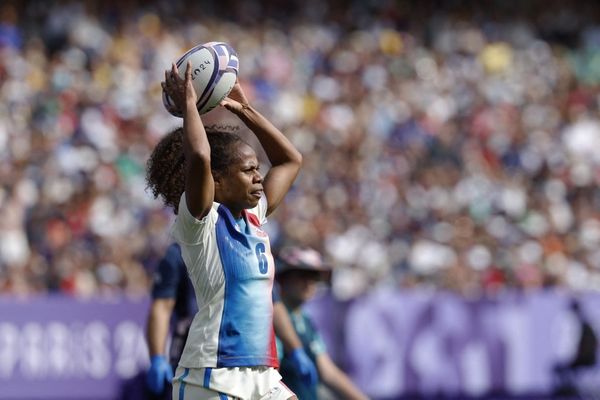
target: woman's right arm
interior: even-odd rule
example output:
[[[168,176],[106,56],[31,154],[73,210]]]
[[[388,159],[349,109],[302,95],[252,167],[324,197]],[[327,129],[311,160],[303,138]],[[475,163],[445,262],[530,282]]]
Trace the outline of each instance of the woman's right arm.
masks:
[[[172,64],[172,70],[165,73],[165,82],[163,87],[179,109],[183,111],[183,128],[184,134],[183,143],[186,166],[185,167],[185,193],[188,210],[196,219],[201,219],[209,213],[214,200],[214,182],[210,166],[210,147],[202,121],[196,106],[197,96],[192,84],[191,71],[192,71],[191,62],[187,62],[184,81],[179,76],[179,72],[176,65]]]

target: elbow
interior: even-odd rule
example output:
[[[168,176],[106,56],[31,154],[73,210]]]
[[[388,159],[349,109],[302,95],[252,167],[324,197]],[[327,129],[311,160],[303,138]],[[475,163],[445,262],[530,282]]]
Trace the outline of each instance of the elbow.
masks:
[[[303,163],[303,157],[301,153],[297,151],[296,150],[295,162],[299,165],[297,166],[301,167]]]
[[[303,162],[303,158],[302,154],[298,151],[296,150],[290,157],[290,162],[296,165],[299,170],[302,166]]]

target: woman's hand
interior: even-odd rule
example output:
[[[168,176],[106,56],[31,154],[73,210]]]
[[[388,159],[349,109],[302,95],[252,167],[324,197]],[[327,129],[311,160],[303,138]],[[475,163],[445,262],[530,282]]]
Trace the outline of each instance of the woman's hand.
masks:
[[[170,71],[168,70],[165,71],[165,81],[161,83],[162,88],[172,101],[176,112],[182,114],[186,107],[191,104],[195,107],[197,102],[197,95],[192,83],[191,73],[192,71],[191,60],[186,63],[185,79],[180,78],[177,66],[173,63]]]
[[[236,83],[226,98],[222,100],[220,104],[228,110],[236,114],[240,114],[244,109],[249,107],[249,103],[242,88],[240,84],[239,79],[236,79]]]

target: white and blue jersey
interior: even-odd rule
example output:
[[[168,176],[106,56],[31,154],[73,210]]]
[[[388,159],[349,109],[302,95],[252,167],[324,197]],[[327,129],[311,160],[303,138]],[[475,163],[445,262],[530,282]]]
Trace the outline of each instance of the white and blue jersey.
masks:
[[[180,201],[177,218],[172,232],[181,247],[181,252],[196,294],[198,311],[193,320],[179,366],[185,368],[203,368],[208,370],[221,368],[250,367],[278,367],[276,345],[272,322],[273,316],[272,289],[274,274],[274,263],[267,234],[260,228],[266,221],[267,202],[263,196],[255,209],[243,211],[243,221],[236,221],[227,208],[215,202],[208,214],[202,220],[198,220],[190,214],[183,194]],[[223,371],[215,371],[215,376],[219,376]],[[208,388],[212,380],[208,375]]]

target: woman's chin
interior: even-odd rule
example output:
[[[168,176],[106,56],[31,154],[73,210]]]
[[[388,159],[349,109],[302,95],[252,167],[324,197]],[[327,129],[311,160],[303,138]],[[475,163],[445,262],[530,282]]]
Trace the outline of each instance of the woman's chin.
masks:
[[[246,208],[250,209],[254,208],[258,205],[260,198],[256,198],[252,197],[248,202],[248,207]]]

